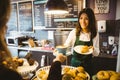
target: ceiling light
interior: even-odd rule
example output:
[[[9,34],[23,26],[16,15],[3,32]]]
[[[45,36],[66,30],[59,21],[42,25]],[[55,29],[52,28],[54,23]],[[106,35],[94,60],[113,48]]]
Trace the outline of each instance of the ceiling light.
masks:
[[[67,4],[63,1],[65,0],[48,0],[46,4],[45,13],[50,14],[64,14],[68,13],[68,9]]]

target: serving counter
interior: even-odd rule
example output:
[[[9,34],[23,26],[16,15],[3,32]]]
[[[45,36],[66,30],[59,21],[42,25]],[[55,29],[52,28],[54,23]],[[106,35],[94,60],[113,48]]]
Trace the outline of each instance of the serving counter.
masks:
[[[13,56],[24,57],[29,51],[32,55],[32,58],[36,60],[36,62],[37,60],[40,65],[41,63],[41,59],[44,54],[45,56],[45,64],[44,65],[46,66],[51,65],[52,62],[55,57],[55,55],[53,55],[53,50],[50,48],[36,47],[30,48],[32,47],[18,47],[8,46],[9,50],[11,51],[12,55]],[[70,54],[67,58],[67,61],[63,63],[63,64],[67,65],[65,64],[70,65],[70,60],[71,62],[70,58],[71,60],[71,56]],[[41,67],[41,65],[38,66]]]
[[[53,54],[53,50],[48,49],[44,49],[41,47],[36,47],[32,48],[28,47],[14,47],[10,46],[10,48],[9,46],[10,50],[16,51],[15,50],[17,51],[11,54],[15,54],[12,56],[17,55],[17,56],[21,55],[19,53],[22,51],[30,52],[32,54],[32,58],[36,60],[39,64],[39,67],[38,68],[42,67],[40,66],[41,62],[42,55],[45,55],[45,62],[44,66],[48,66],[51,65],[52,62],[55,57]],[[94,69],[93,70],[94,74],[100,70],[114,70],[115,71],[116,70],[116,66],[117,60],[116,56],[112,56],[109,54],[104,54],[100,53],[100,55],[96,57],[93,57],[93,67]],[[69,55],[67,58],[67,64],[66,63],[66,62],[62,63],[66,65],[70,65],[71,57],[73,56]]]

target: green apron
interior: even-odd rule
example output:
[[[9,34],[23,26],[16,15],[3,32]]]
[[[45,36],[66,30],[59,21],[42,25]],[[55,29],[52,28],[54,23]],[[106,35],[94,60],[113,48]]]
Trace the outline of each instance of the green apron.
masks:
[[[72,59],[71,62],[71,66],[78,67],[79,66],[83,66],[88,73],[90,74],[92,71],[92,54],[86,55],[84,55],[80,54],[75,51],[73,51]],[[79,37],[76,37],[76,41],[75,42],[74,47],[78,45],[83,45],[92,46],[93,44],[92,39],[89,40],[91,41],[83,41],[79,40]]]

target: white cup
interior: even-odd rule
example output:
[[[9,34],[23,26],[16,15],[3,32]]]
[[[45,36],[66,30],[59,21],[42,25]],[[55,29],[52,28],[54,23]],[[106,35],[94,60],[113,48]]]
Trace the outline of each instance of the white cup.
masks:
[[[56,46],[56,48],[58,52],[64,54],[62,55],[66,55],[67,47],[66,46],[58,45],[60,46]]]

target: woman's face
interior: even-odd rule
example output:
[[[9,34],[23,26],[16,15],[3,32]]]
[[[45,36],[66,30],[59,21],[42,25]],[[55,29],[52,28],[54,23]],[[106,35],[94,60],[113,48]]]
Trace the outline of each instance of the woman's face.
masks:
[[[82,29],[87,29],[89,23],[89,19],[86,13],[82,13],[79,19],[79,23],[80,23]]]

